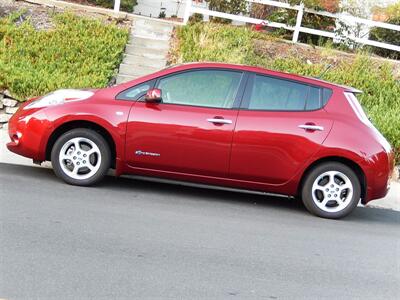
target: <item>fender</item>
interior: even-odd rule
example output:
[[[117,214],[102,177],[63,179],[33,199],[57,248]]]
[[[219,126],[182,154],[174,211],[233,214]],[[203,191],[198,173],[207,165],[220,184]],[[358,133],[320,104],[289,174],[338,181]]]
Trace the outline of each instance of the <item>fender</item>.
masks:
[[[109,133],[115,144],[116,160],[116,168],[115,172],[117,176],[121,175],[123,168],[123,163],[125,159],[125,142],[127,122],[129,111],[133,103],[122,101],[117,103],[122,105],[116,105],[115,101],[105,102],[104,104],[92,104],[88,101],[85,105],[80,104],[80,110],[83,112],[77,113],[73,106],[75,105],[66,105],[62,109],[64,113],[60,113],[61,106],[58,107],[57,112],[53,114],[51,109],[45,111],[47,117],[53,125],[51,129],[45,135],[42,139],[41,149],[42,157],[45,159],[47,145],[51,136],[55,132],[61,127],[67,126],[73,122],[86,122],[94,124],[102,128]],[[110,112],[115,111],[115,112],[110,119]],[[86,106],[91,106],[90,109],[85,109]],[[108,118],[104,115],[108,113]],[[87,112],[91,110],[91,114]],[[95,105],[96,109],[92,108]],[[61,115],[63,117],[57,117]]]

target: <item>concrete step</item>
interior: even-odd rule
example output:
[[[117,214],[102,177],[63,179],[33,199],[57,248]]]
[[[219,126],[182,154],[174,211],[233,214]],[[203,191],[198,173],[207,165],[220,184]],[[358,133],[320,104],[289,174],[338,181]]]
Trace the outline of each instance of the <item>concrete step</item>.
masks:
[[[132,27],[131,33],[136,33],[144,35],[152,34],[156,34],[158,36],[163,36],[167,37],[171,35],[172,31],[164,31],[156,30],[150,27],[134,27],[133,29]]]
[[[134,65],[130,64],[126,64],[122,63],[120,66],[119,71],[119,73],[129,75],[146,74],[150,74],[155,72],[159,70],[158,68],[154,68],[147,66]]]
[[[173,31],[173,27],[163,26],[152,26],[154,25],[146,26],[138,24],[133,24],[132,30],[134,31],[136,29],[141,29],[148,30],[160,33],[170,33]]]
[[[132,35],[134,35],[142,37],[151,38],[159,40],[169,40],[171,35],[171,33],[169,32],[161,32],[155,31],[150,28],[136,28],[132,31]]]
[[[139,36],[133,36],[130,38],[130,42],[127,44],[137,45],[148,48],[157,49],[164,49],[168,50],[169,48],[169,40],[160,40],[148,38],[144,38]]]
[[[139,77],[153,73],[165,67],[167,55],[169,50],[169,42],[174,25],[170,23],[158,20],[144,19],[135,19],[129,38],[129,42],[126,46],[123,60],[119,68],[119,73],[116,79],[116,83],[118,84],[139,78]]]
[[[127,45],[125,51],[126,54],[134,55],[138,55],[146,58],[153,59],[165,60],[168,53],[168,50],[162,49],[153,49],[149,48],[141,47],[138,45]]]
[[[155,20],[137,19],[133,22],[134,27],[151,28],[154,30],[159,31],[172,31],[174,25],[170,23]]]
[[[148,66],[154,68],[160,69],[164,68],[166,64],[166,60],[150,59],[145,59],[145,57],[139,55],[135,55],[125,54],[122,63],[127,64],[142,66]]]

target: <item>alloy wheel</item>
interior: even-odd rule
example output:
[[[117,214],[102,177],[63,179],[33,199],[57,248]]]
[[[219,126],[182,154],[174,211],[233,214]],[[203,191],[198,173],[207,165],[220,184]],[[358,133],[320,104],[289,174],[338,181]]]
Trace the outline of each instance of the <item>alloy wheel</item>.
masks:
[[[350,179],[346,175],[341,172],[337,171],[327,171],[318,176],[313,183],[312,188],[312,198],[315,204],[322,210],[326,212],[336,212],[341,211],[347,207],[351,202],[353,195],[353,185]]]
[[[91,140],[87,138],[81,137],[76,137],[65,142],[61,149],[59,153],[59,161],[62,171],[68,176],[74,179],[81,180],[87,179],[91,177],[96,174],[99,169],[101,165],[101,153],[99,147]]]

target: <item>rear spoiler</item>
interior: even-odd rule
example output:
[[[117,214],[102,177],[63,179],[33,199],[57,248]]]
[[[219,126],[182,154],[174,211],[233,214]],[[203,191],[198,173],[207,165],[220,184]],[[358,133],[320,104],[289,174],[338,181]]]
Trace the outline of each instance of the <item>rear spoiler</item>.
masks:
[[[341,86],[344,90],[345,88],[345,92],[349,92],[355,94],[360,94],[364,92],[362,91],[349,86],[340,85],[340,88]]]

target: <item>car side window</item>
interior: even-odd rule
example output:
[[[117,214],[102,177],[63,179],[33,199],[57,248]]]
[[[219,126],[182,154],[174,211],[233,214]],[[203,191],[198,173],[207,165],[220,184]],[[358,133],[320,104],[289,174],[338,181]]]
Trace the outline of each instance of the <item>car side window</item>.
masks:
[[[310,111],[322,108],[328,101],[332,93],[330,89],[323,88],[295,82],[289,80],[281,79],[269,76],[258,75],[254,75],[253,81],[247,89],[246,94],[245,104],[244,106],[251,110],[284,111]]]
[[[325,88],[323,88],[322,99],[322,106],[326,105],[326,104],[330,98],[332,94],[332,90]]]
[[[162,102],[171,104],[188,105],[207,107],[232,108],[234,103],[239,86],[243,73],[238,71],[220,70],[197,70],[193,71],[184,72],[165,77],[160,79],[157,87],[162,90]]]
[[[305,109],[306,110],[314,110],[318,109],[322,106],[321,103],[321,92],[322,92],[321,88],[315,87],[310,87],[309,94],[307,99],[307,103]]]
[[[116,99],[119,100],[138,100],[145,95],[148,90],[154,85],[154,81],[152,80],[151,80],[132,87],[124,91],[117,95]]]
[[[304,110],[309,89],[308,85],[302,84],[267,76],[255,75],[249,98],[249,105],[248,109],[255,110]]]

